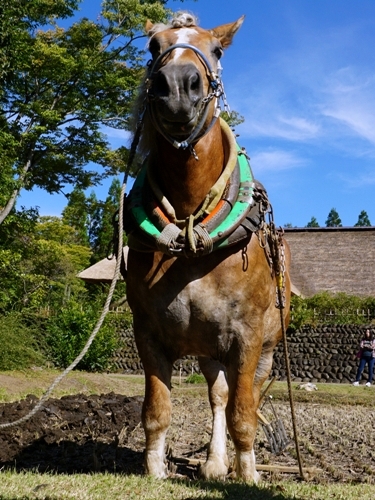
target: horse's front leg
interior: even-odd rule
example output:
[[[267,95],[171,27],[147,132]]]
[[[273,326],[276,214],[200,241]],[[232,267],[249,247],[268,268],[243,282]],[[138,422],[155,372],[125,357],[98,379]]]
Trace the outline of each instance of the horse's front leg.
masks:
[[[200,474],[206,479],[221,479],[225,477],[228,471],[228,461],[226,443],[226,433],[227,431],[225,410],[228,398],[228,386],[223,365],[217,361],[212,360],[208,358],[199,357],[198,359],[201,370],[206,379],[208,384],[209,398],[213,416],[212,433],[208,451],[207,461],[200,467]]]
[[[229,396],[226,411],[228,429],[233,441],[236,452],[236,478],[250,482],[258,482],[260,475],[256,470],[254,449],[253,448],[255,436],[257,428],[257,416],[256,412],[258,407],[259,395],[258,391],[253,392],[253,385],[256,368],[257,357],[253,352],[253,356],[246,356],[246,359],[239,355],[240,364],[236,363],[229,363],[227,368],[228,373]]]
[[[145,375],[145,397],[142,410],[142,421],[146,438],[145,461],[145,469],[146,473],[158,478],[163,478],[167,477],[167,467],[165,461],[165,442],[167,431],[170,425],[171,417],[170,385],[172,369],[172,363],[167,360],[163,353],[155,346],[152,348],[149,344],[145,346],[140,346],[140,356],[144,367]]]

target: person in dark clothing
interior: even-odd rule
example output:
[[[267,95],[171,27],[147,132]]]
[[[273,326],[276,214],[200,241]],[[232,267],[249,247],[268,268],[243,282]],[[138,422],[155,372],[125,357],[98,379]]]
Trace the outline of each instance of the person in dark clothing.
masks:
[[[366,329],[364,336],[361,341],[360,346],[360,350],[359,354],[360,358],[356,377],[356,381],[352,384],[355,386],[358,386],[361,379],[362,373],[367,363],[368,365],[368,381],[365,386],[370,387],[372,382],[373,376],[374,367],[375,359],[375,341],[373,333],[370,329]]]

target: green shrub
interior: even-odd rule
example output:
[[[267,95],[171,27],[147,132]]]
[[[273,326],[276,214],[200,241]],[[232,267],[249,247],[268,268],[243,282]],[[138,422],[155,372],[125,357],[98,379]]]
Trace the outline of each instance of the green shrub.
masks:
[[[289,329],[293,330],[297,330],[303,326],[308,324],[310,325],[314,323],[314,310],[308,307],[306,300],[298,296],[292,296],[291,303],[291,319],[289,325]]]
[[[49,355],[53,363],[58,366],[64,368],[70,365],[81,351],[86,343],[94,328],[101,313],[101,307],[89,304],[83,305],[70,300],[60,311],[50,318],[46,326],[47,335],[46,340],[49,350]],[[114,353],[119,346],[119,340],[116,331],[115,322],[112,318],[107,316],[84,358],[80,362],[76,369],[88,371],[104,371],[110,369],[112,364],[112,357]]]
[[[321,292],[311,297],[303,298],[293,295],[291,303],[291,319],[290,328],[296,330],[304,325],[329,324],[333,325],[352,324],[365,325],[375,321],[375,297],[360,297],[340,292],[341,293],[332,294],[328,292]],[[370,310],[370,316],[367,314]]]
[[[1,317],[0,318],[0,370],[4,371],[9,370],[21,370],[29,368],[34,365],[40,366],[44,364],[45,360],[41,352],[37,341],[38,333],[34,327],[26,324],[22,317],[16,313],[12,313]]]
[[[206,381],[205,377],[203,375],[196,373],[194,373],[190,375],[185,379],[185,383],[194,384],[196,384],[205,383]]]

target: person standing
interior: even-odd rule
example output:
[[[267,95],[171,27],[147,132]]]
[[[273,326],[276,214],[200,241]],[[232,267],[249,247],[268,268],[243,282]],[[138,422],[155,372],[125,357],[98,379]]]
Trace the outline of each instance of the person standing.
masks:
[[[365,385],[370,388],[372,382],[373,376],[374,367],[375,359],[375,342],[373,333],[370,329],[366,329],[365,333],[360,343],[360,358],[356,378],[355,382],[353,384],[354,386],[358,386],[364,369],[367,363],[368,365],[368,381]]]

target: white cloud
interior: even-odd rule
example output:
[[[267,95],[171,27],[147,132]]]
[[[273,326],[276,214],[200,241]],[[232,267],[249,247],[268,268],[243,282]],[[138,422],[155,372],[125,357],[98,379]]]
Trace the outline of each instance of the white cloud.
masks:
[[[251,156],[250,162],[253,168],[258,172],[264,173],[265,172],[278,172],[292,169],[305,166],[307,161],[299,157],[296,154],[282,150],[268,150],[266,151],[260,151],[252,155]]]
[[[363,188],[375,185],[375,171],[366,170],[360,174],[356,173],[355,175],[345,175],[339,172],[336,177],[340,180],[349,188],[354,189]]]
[[[340,124],[348,129],[346,133],[351,133],[362,139],[371,143],[371,145],[375,145],[375,77],[364,74],[358,74],[357,68],[346,68],[332,75],[328,81],[325,93],[325,102],[322,103],[322,114],[327,117],[332,118]]]
[[[299,142],[310,140],[318,136],[319,132],[319,126],[316,124],[302,117],[278,115],[273,112],[266,112],[256,116],[252,113],[253,116],[241,126],[241,134],[243,133],[247,136],[254,136],[271,137],[290,141]]]
[[[231,105],[245,117],[245,123],[240,126],[241,133],[247,137],[282,140],[298,143],[314,144],[315,148],[340,150],[355,157],[375,156],[375,82],[374,69],[370,60],[361,57],[361,41],[358,37],[357,26],[345,28],[316,37],[302,36],[300,45],[291,49],[276,51],[265,61],[252,66],[245,63],[244,73],[226,86],[231,90]]]

